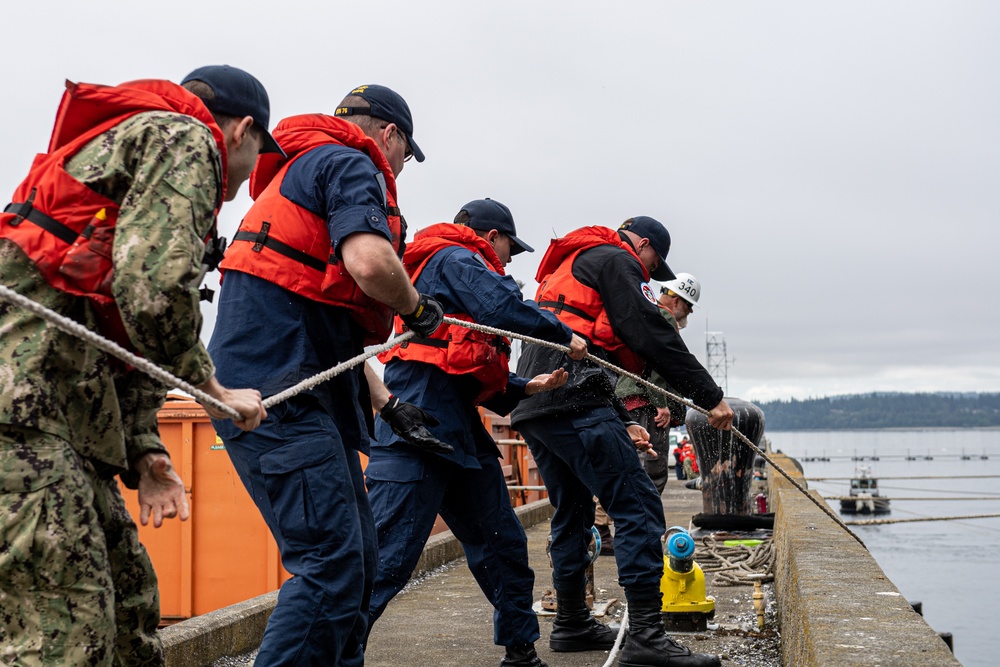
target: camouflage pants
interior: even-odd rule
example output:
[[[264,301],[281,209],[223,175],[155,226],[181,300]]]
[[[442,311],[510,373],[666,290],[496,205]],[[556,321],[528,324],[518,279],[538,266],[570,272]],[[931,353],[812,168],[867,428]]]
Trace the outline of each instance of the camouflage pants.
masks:
[[[31,430],[2,426],[0,430],[0,664],[17,666],[56,665],[163,665],[162,650],[155,630],[159,619],[155,576],[114,480],[101,480],[64,440]]]

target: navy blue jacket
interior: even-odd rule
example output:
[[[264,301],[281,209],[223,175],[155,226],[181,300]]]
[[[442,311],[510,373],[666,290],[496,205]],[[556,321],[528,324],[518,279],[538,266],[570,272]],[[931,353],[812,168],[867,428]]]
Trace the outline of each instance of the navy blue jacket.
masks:
[[[264,397],[271,396],[363,352],[363,336],[348,310],[304,298],[265,280],[237,271],[227,271],[221,287],[216,324],[208,349],[215,364],[217,377],[224,386],[258,388]],[[391,238],[384,212],[384,197],[374,164],[363,152],[337,144],[311,150],[291,166],[281,186],[281,195],[326,220],[335,250],[343,239],[354,233],[372,233]],[[370,400],[361,365],[307,391],[336,422],[343,438],[352,447],[367,453],[369,444]],[[236,438],[242,432],[227,419],[215,422],[222,438]]]
[[[481,257],[466,248],[455,246],[438,251],[423,268],[415,284],[417,290],[438,300],[446,313],[464,313],[480,324],[499,328],[565,345],[571,341],[572,332],[552,314],[538,309],[533,302],[525,301],[513,277],[500,275],[487,268]],[[392,393],[403,401],[417,405],[437,418],[442,424],[429,429],[435,436],[454,447],[456,452],[444,457],[466,468],[479,468],[476,453],[498,452],[492,437],[482,424],[472,398],[478,393],[478,382],[466,376],[449,375],[437,367],[423,363],[394,359],[386,366],[384,380]],[[506,391],[483,404],[498,414],[508,414],[523,397],[528,380],[511,374]],[[383,420],[377,419],[376,440],[373,444],[373,457],[377,449],[392,446],[406,447]],[[540,373],[556,370],[556,366]]]

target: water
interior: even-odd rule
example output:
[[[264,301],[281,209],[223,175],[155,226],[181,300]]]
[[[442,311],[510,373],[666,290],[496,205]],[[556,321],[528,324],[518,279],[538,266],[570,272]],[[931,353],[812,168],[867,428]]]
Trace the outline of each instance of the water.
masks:
[[[831,461],[801,461],[807,477],[850,477],[858,465],[871,466],[883,495],[892,499],[891,513],[878,517],[897,518],[1000,514],[1000,500],[973,500],[977,496],[1000,496],[1000,479],[925,479],[891,480],[887,477],[1000,475],[1000,429],[991,430],[881,430],[877,431],[767,432],[772,448],[798,458],[829,457]],[[937,631],[953,633],[955,654],[965,667],[993,667],[1000,663],[1000,635],[996,609],[1000,596],[1000,517],[974,520],[911,523],[853,527],[887,575],[908,600],[922,602],[924,618]],[[849,481],[808,481],[809,486],[826,496],[847,495]],[[936,498],[969,496],[970,500],[931,500]],[[862,463],[851,460],[854,455],[867,457]],[[905,497],[919,497],[927,500],[896,500]],[[831,506],[839,510],[839,501],[830,500]]]

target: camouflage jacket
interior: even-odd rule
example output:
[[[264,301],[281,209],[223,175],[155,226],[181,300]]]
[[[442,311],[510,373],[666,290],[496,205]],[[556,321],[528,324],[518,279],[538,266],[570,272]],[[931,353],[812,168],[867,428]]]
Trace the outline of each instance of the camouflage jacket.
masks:
[[[139,354],[195,386],[211,378],[215,370],[199,335],[202,321],[197,290],[205,239],[211,227],[219,187],[218,149],[208,128],[191,116],[157,111],[135,115],[90,142],[66,164],[67,173],[120,204],[112,258],[114,265],[113,293],[130,339]],[[83,456],[118,473],[146,452],[164,449],[159,439],[156,416],[167,389],[136,371],[126,372],[121,362],[0,299],[0,422],[43,431],[65,439]],[[56,290],[48,285],[28,257],[12,242],[0,239],[0,281],[17,292],[96,331],[96,316],[88,300]]]
[[[664,394],[652,390],[639,384],[627,376],[620,376],[614,389],[617,397],[623,399],[633,396],[643,396],[656,408],[668,407],[671,412],[672,418],[683,422],[683,417],[685,413],[685,408],[681,403],[667,398]],[[655,385],[677,395],[676,390],[671,387],[661,375],[654,371],[650,371],[647,379]],[[670,310],[659,308],[661,314],[672,326],[676,327],[676,321]]]

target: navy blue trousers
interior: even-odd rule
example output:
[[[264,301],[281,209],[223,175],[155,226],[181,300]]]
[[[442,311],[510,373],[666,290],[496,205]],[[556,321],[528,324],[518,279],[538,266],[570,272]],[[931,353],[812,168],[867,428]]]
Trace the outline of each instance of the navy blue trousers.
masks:
[[[559,592],[582,590],[586,583],[587,548],[595,513],[594,496],[598,499],[615,524],[615,552],[620,584],[627,589],[643,590],[658,595],[664,568],[661,539],[666,527],[661,501],[651,480],[643,468],[623,423],[611,408],[599,408],[573,416],[537,418],[517,423],[516,427],[528,444],[548,491],[555,510],[551,525],[552,539],[553,584]]]
[[[511,505],[499,461],[492,453],[477,457],[483,469],[463,468],[435,456],[425,456],[398,448],[374,447],[366,471],[369,493],[378,534],[379,566],[371,601],[370,624],[374,624],[390,601],[408,582],[439,513],[462,544],[471,573],[494,608],[494,643],[505,646],[536,641],[539,637],[539,625],[532,608],[534,574],[528,564],[526,535]]]
[[[284,567],[294,576],[283,584],[265,632],[255,664],[272,666],[360,667],[364,664],[363,641],[367,631],[367,616],[377,559],[377,547],[371,510],[366,494],[358,451],[345,445],[332,418],[309,396],[298,396],[268,410],[268,418],[257,430],[225,440],[226,447],[237,471],[276,540]]]

